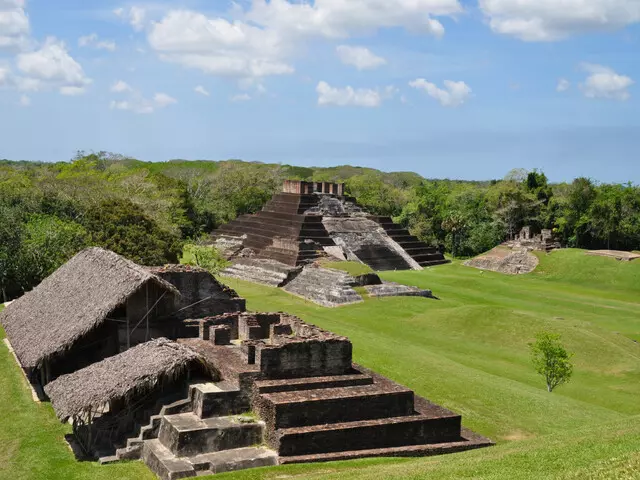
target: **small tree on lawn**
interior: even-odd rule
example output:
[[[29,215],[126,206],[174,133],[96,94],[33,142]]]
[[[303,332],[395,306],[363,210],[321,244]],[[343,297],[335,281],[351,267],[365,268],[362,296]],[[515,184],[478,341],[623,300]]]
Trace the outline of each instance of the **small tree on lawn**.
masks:
[[[548,332],[541,332],[536,337],[535,343],[530,344],[533,363],[537,373],[545,377],[548,391],[551,392],[558,386],[567,383],[571,378],[573,371],[573,366],[570,360],[573,355],[567,352],[560,340],[561,336],[557,334],[552,334]]]

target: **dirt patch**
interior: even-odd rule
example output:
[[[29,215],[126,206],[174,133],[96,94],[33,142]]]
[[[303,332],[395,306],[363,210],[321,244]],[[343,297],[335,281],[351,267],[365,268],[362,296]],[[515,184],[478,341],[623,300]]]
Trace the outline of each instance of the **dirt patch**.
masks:
[[[587,251],[586,254],[592,256],[601,256],[605,257],[614,258],[619,261],[630,261],[635,260],[640,258],[640,254],[633,252],[620,251],[610,250],[594,250],[592,251]]]
[[[538,258],[526,249],[512,249],[505,247],[497,247],[487,253],[465,262],[464,265],[485,270],[514,275],[531,273],[537,267],[539,262]]]

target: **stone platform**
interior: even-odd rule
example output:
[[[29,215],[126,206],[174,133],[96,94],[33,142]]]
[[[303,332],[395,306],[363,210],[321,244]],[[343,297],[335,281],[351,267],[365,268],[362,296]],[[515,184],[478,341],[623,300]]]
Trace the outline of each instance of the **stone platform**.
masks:
[[[198,328],[199,338],[183,339],[178,342],[198,353],[217,381],[190,385],[187,398],[165,406],[135,438],[129,439],[126,448],[118,450],[116,459],[141,459],[163,480],[169,480],[279,464],[341,460],[378,456],[423,456],[458,452],[492,445],[491,441],[462,427],[461,416],[414,394],[412,390],[352,362],[352,345],[348,339],[306,323],[299,318],[283,313],[257,313],[235,312],[185,322]]]

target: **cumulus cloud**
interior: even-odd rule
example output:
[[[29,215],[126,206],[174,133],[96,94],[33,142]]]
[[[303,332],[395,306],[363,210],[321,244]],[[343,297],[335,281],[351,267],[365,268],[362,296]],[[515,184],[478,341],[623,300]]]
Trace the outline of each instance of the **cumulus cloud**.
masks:
[[[205,96],[210,96],[210,94],[203,86],[199,85],[194,88],[194,91],[199,94]]]
[[[136,6],[125,8],[118,8],[113,11],[115,15],[127,22],[137,31],[141,31],[145,28],[147,20],[147,13],[146,9]]]
[[[156,105],[161,108],[177,103],[176,99],[164,93],[156,93],[154,96],[153,100],[155,104]]]
[[[121,80],[114,83],[111,88],[110,87],[111,92],[118,93],[130,92],[133,91],[132,87],[124,81]]]
[[[24,0],[0,0],[0,50],[24,50],[30,43],[30,23],[27,15],[25,11],[25,4]]]
[[[439,88],[433,83],[431,83],[422,78],[409,82],[409,85],[413,88],[425,91],[430,96],[434,98],[440,102],[442,106],[449,107],[457,107],[462,105],[472,95],[472,90],[464,81],[458,81],[444,80],[444,89]]]
[[[392,86],[387,87],[384,89],[369,89],[365,88],[355,89],[349,86],[343,88],[333,87],[323,80],[317,84],[316,91],[318,94],[318,105],[323,106],[333,105],[342,107],[349,106],[354,106],[372,108],[380,106],[384,100],[391,98],[398,92],[396,88]]]
[[[598,98],[625,101],[629,99],[631,95],[629,89],[635,82],[630,77],[616,73],[613,69],[601,65],[585,63],[582,67],[589,75],[580,87],[585,96],[589,98]]]
[[[479,0],[480,7],[489,20],[490,27],[494,32],[513,36],[525,41],[554,41],[563,39],[573,35],[601,31],[611,31],[640,22],[640,3],[636,0],[539,0]]]
[[[376,55],[368,49],[364,47],[349,46],[345,45],[339,45],[336,50],[341,62],[346,65],[350,65],[355,67],[359,70],[374,69],[384,65],[387,63],[385,59]]]
[[[240,22],[233,23],[221,18],[209,18],[198,12],[180,10],[170,12],[159,22],[153,23],[148,36],[150,46],[159,53],[161,59],[188,67],[200,69],[206,73],[223,76],[242,77],[259,77],[290,74],[294,72],[294,68],[283,59],[290,47],[284,43],[276,32]]]
[[[353,1],[331,0],[316,0],[313,5],[307,2],[292,2],[285,0],[254,0],[252,8],[248,14],[249,19],[259,24],[268,26],[290,35],[305,36],[321,36],[331,38],[345,38],[355,34],[374,33],[377,29],[400,27],[414,32],[430,34],[439,37],[444,34],[444,26],[433,16],[450,16],[463,12],[462,7],[458,0],[363,0]]]
[[[24,94],[20,96],[19,103],[19,104],[24,107],[27,107],[31,105],[31,98],[28,96]]]
[[[32,52],[19,54],[16,59],[17,67],[24,76],[17,79],[19,87],[23,90],[30,90],[37,91],[52,88],[58,88],[63,95],[77,95],[83,93],[91,81],[86,75],[82,67],[69,54],[64,43],[54,37],[49,37],[39,49]]]
[[[567,80],[563,78],[562,78],[558,80],[558,83],[556,89],[559,92],[564,92],[570,89],[571,85],[571,83]]]
[[[414,32],[441,36],[444,32],[443,25],[434,17],[455,15],[463,11],[459,0],[364,0],[346,2],[341,0],[316,0],[312,3],[289,0],[254,0],[246,10],[236,4],[231,14],[234,20],[217,16],[208,16],[200,12],[184,9],[172,9],[165,13],[159,21],[147,23],[148,43],[162,60],[201,70],[208,74],[240,78],[255,78],[291,74],[295,71],[291,61],[301,51],[308,40],[315,38],[335,39],[374,33],[381,28],[403,28]],[[385,61],[365,50],[349,51],[347,47],[338,53],[358,68],[373,68]],[[115,12],[123,18],[131,18],[130,10],[119,9]]]
[[[150,114],[157,110],[177,103],[176,99],[164,93],[156,93],[152,99],[148,99],[142,96],[139,92],[133,91],[128,99],[119,101],[115,100],[111,101],[110,108],[116,110],[130,111],[139,114]]]
[[[93,48],[107,50],[112,52],[116,50],[116,44],[114,41],[104,40],[100,40],[99,36],[95,33],[85,36],[81,36],[78,40],[78,45],[81,47],[91,47]]]

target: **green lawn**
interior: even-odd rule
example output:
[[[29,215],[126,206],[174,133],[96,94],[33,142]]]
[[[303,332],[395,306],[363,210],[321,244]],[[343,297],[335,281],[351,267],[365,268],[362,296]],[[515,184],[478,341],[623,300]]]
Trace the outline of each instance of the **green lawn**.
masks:
[[[412,460],[382,459],[264,469],[226,475],[220,478],[474,478],[640,478],[640,345],[634,341],[640,340],[640,262],[618,262],[612,259],[586,256],[582,251],[567,250],[541,256],[540,268],[531,275],[515,277],[472,269],[456,263],[416,272],[390,272],[382,275],[389,280],[432,289],[441,301],[416,298],[366,299],[364,303],[336,309],[325,309],[281,291],[231,279],[225,280],[247,298],[250,310],[289,311],[310,322],[352,338],[356,361],[414,389],[417,393],[462,414],[465,425],[499,442],[496,447],[457,455]],[[69,429],[57,423],[49,405],[34,405],[12,360],[3,345],[0,349],[0,398],[5,406],[0,413],[0,478],[51,478],[152,478],[139,463],[106,467],[75,463],[61,438]],[[568,348],[575,353],[575,375],[571,383],[548,395],[543,380],[532,371],[527,345],[541,329],[561,333]]]

